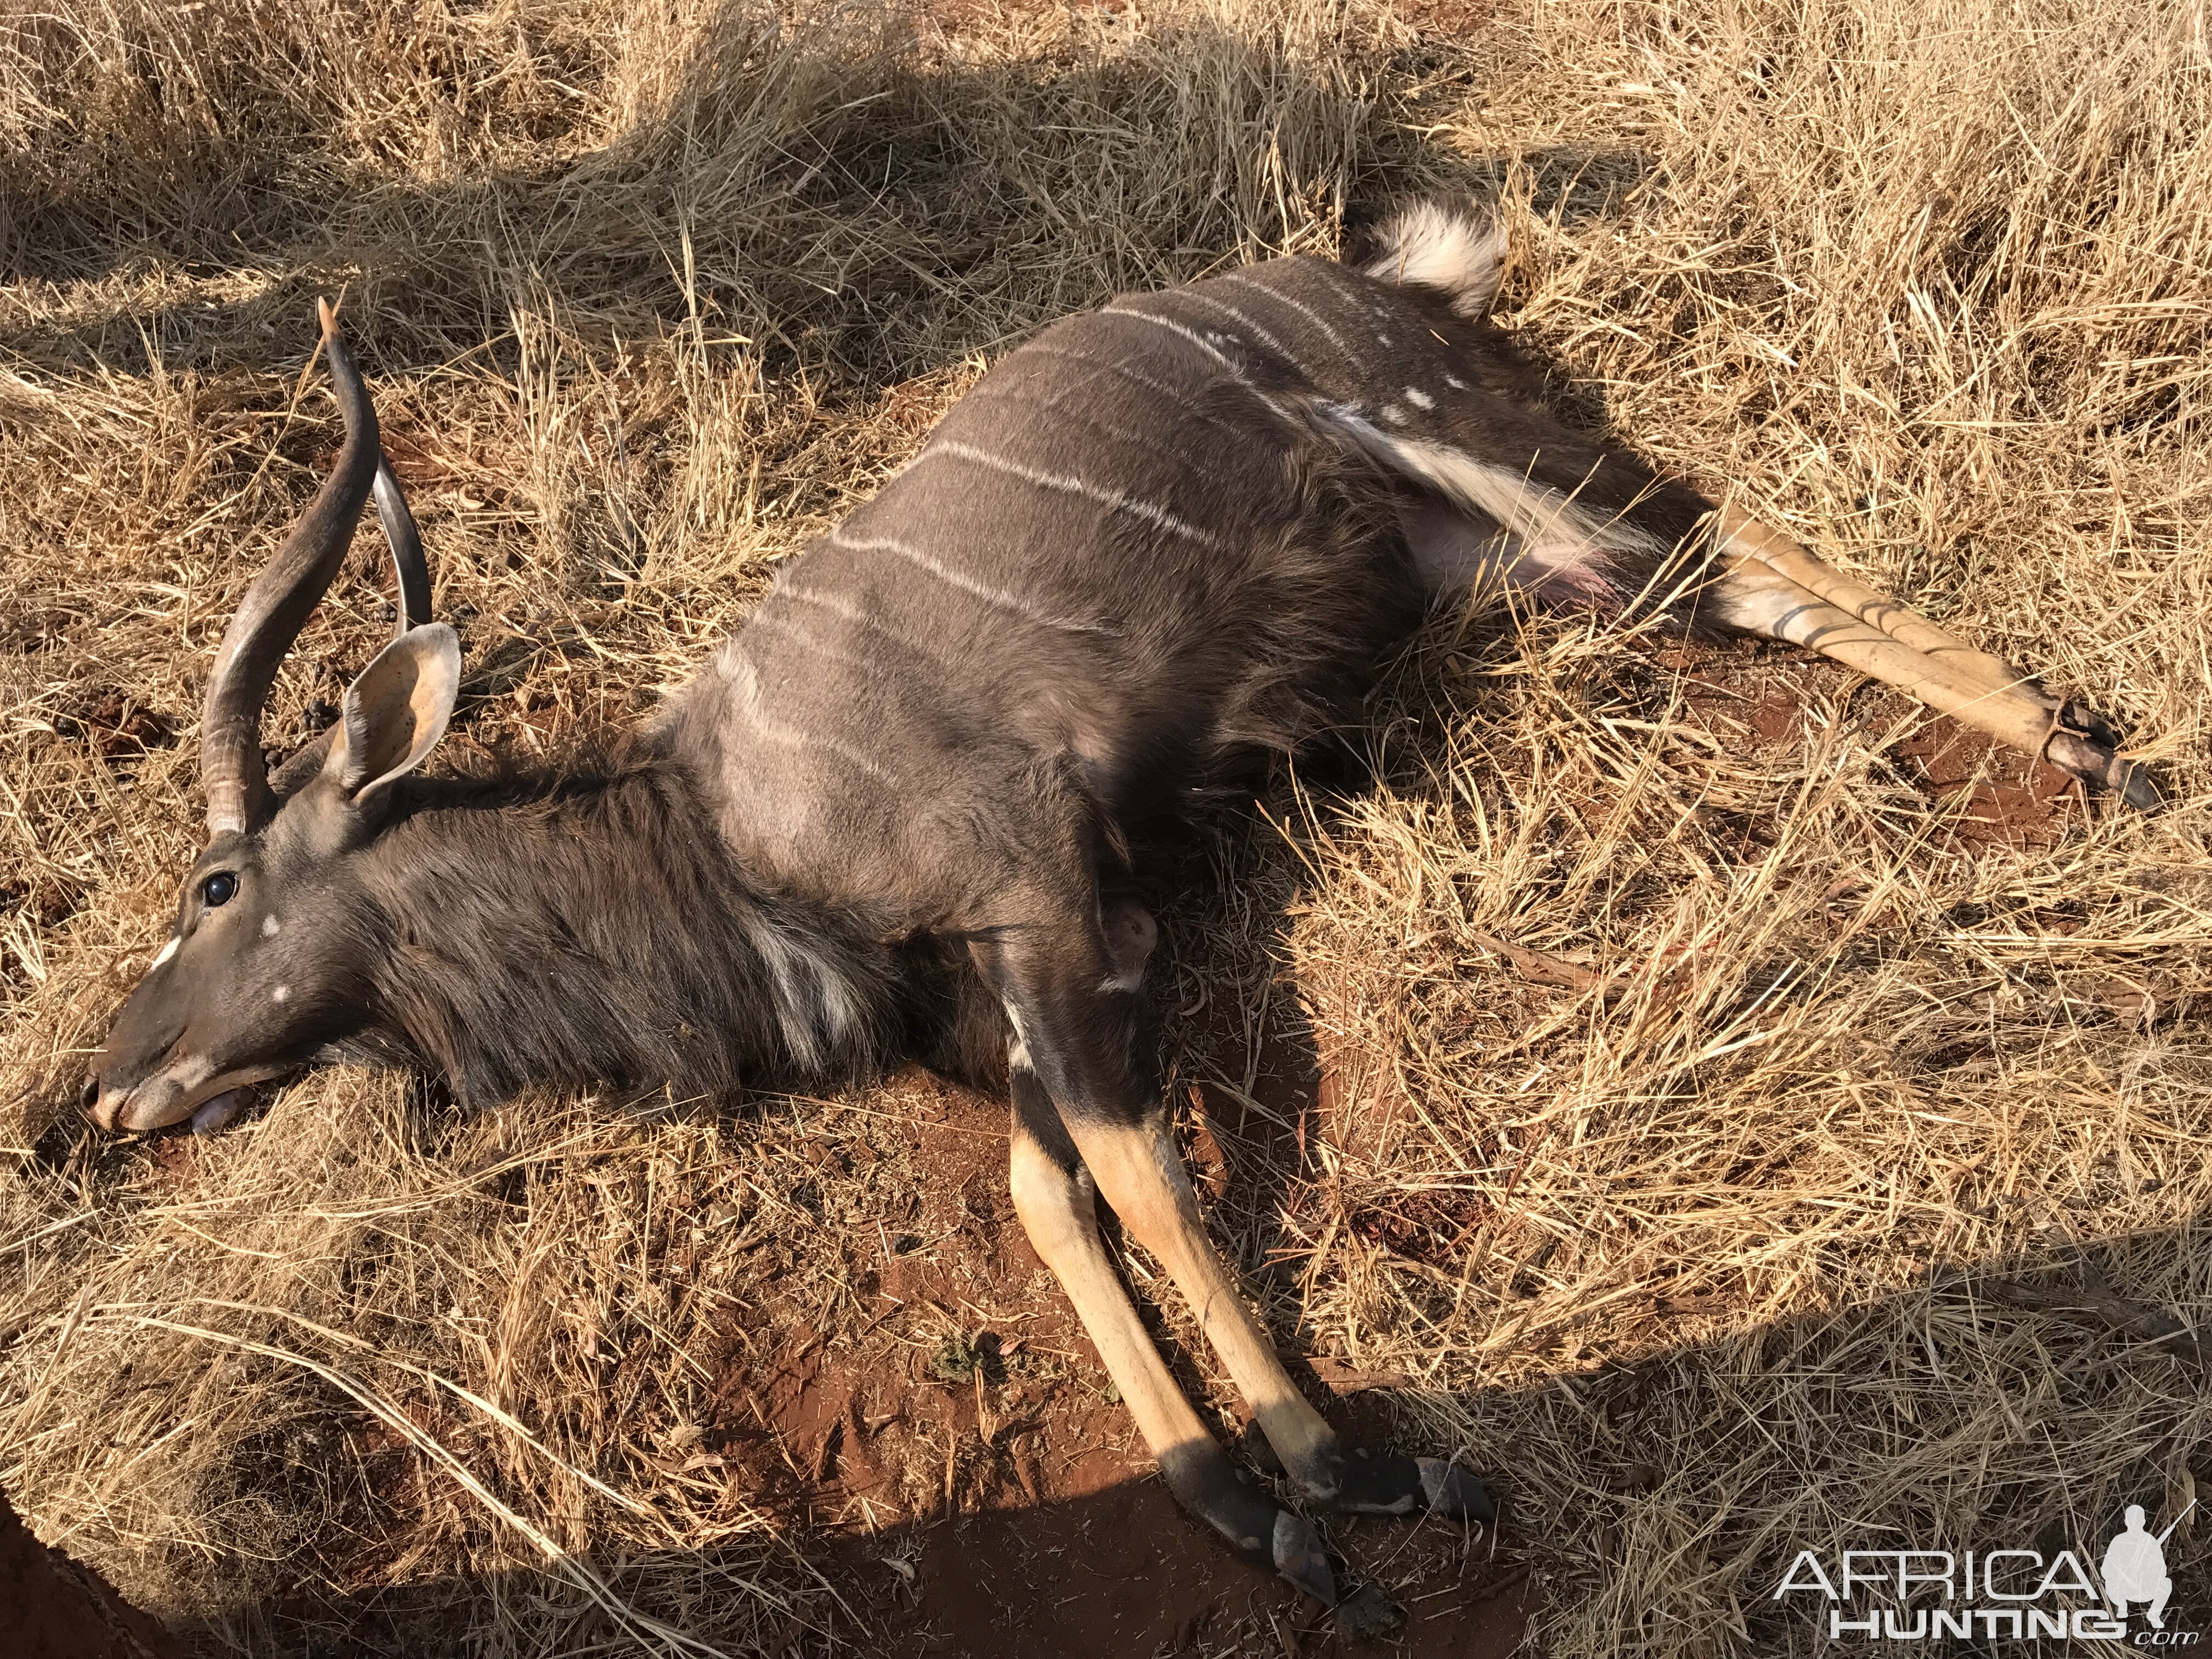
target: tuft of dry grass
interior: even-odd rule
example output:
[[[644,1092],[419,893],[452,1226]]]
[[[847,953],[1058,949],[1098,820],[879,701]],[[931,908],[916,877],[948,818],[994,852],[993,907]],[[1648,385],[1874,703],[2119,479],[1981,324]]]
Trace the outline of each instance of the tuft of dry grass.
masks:
[[[1514,234],[1505,320],[1559,365],[1562,398],[1715,491],[1735,491],[1837,560],[2118,715],[2166,768],[2176,805],[2150,821],[2070,806],[1973,822],[2021,795],[1932,789],[1915,713],[1826,669],[1601,633],[1571,617],[1471,617],[1432,632],[1376,699],[1376,779],[1332,789],[1287,773],[1255,818],[1224,823],[1170,905],[1160,995],[1221,1176],[1213,1219],[1288,1346],[1381,1377],[1406,1443],[1463,1449],[1510,1494],[1510,1547],[1544,1577],[1543,1644],[1559,1656],[1812,1652],[1826,1632],[1770,1593],[1798,1548],[2099,1547],[2127,1501],[2172,1521],[2193,1496],[2209,1419],[2201,1354],[2136,1315],[2198,1327],[2212,1287],[2206,735],[2212,54],[2203,9],[2134,0],[1727,0],[1389,11],[1364,0],[1169,0],[1156,9],[530,0],[496,8],[111,1],[0,22],[0,1481],[41,1530],[171,1617],[216,1619],[225,1650],[291,1651],[385,1593],[420,1592],[425,1652],[838,1650],[871,1638],[760,1470],[696,1460],[726,1381],[769,1366],[792,1330],[957,1351],[969,1314],[883,1313],[858,1286],[878,1219],[920,1213],[932,1172],[898,1152],[899,1092],[720,1114],[687,1102],[531,1099],[468,1120],[406,1079],[321,1072],[224,1140],[114,1146],[86,1134],[69,1103],[85,1054],[156,940],[199,824],[191,727],[216,634],[337,446],[328,399],[296,394],[312,295],[337,289],[471,665],[460,744],[526,755],[642,708],[747,610],[773,567],[889,472],[992,355],[1064,311],[1242,260],[1332,247],[1346,210],[1441,182],[1493,192]],[[269,724],[288,743],[388,627],[369,539],[294,654]],[[927,1431],[896,1477],[914,1517],[986,1470],[990,1446]],[[2182,1585],[2203,1577],[2201,1528],[2168,1544]]]

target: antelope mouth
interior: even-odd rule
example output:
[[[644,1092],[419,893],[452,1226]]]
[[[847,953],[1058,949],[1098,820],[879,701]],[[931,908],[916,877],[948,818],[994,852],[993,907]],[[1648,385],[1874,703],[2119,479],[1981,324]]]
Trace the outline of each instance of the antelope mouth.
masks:
[[[94,1120],[112,1131],[148,1134],[189,1121],[194,1133],[214,1133],[228,1126],[249,1101],[251,1086],[275,1076],[287,1068],[263,1064],[212,1074],[189,1085],[175,1075],[155,1075],[111,1100],[103,1098],[94,1111]]]

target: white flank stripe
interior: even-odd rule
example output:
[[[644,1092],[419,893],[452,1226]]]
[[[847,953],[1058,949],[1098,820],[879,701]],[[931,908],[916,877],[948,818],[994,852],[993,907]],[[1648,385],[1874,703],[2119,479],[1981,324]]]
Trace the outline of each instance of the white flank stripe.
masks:
[[[763,604],[746,620],[745,627],[778,631],[801,643],[811,655],[832,659],[869,672],[878,665],[821,640],[802,620],[781,616]]]
[[[1297,356],[1271,333],[1233,306],[1194,289],[1185,289],[1183,297],[1207,306],[1224,313],[1249,331],[1273,350],[1295,365],[1298,362]]]
[[[1034,343],[1022,349],[1026,351],[1050,355],[1122,378],[1152,392],[1176,406],[1178,418],[1194,418],[1241,437],[1249,436],[1249,428],[1188,407],[1188,393],[1119,363],[1103,362],[1085,355],[1043,343]]]
[[[1321,313],[1304,303],[1266,284],[1255,281],[1242,272],[1230,273],[1221,280],[1250,288],[1300,314],[1316,327],[1337,351],[1349,361],[1357,361],[1345,343]]]
[[[1032,406],[1050,413],[1059,421],[1072,421],[1144,450],[1159,452],[1158,434],[1139,432],[1105,418],[1083,406],[1070,410],[1063,406],[1071,398],[1081,398],[1084,386],[1061,386]],[[1168,458],[1187,472],[1194,470],[1186,457],[1178,450]],[[1019,399],[1023,393],[1017,389],[1001,395]],[[1244,428],[1239,435],[1249,436],[1249,428]]]
[[[842,524],[827,538],[840,546],[853,550],[887,552],[902,558],[940,580],[989,604],[1040,624],[1071,631],[1097,633],[1106,631],[1097,625],[1069,622],[1040,611],[1008,592],[945,565],[925,551],[897,538],[852,536]],[[924,450],[909,466],[917,466],[943,449],[964,450],[967,447],[945,444],[939,441]]]
[[[1220,544],[1213,536],[1157,505],[1073,476],[1030,468],[960,441],[939,439],[927,447],[915,465],[938,454],[953,456],[1022,479],[1037,487],[1077,495],[1126,514],[1212,550],[1220,551]]]
[[[1235,362],[1194,330],[1167,318],[1126,307],[1117,303],[1104,307],[1103,314],[1118,315],[1152,324],[1176,334],[1205,351],[1241,383],[1244,383],[1244,376]]]
[[[831,593],[813,592],[799,585],[795,580],[787,578],[779,583],[771,597],[780,597],[828,611],[848,622],[877,633],[897,646],[943,663],[953,659],[931,641],[908,636],[884,620]],[[755,612],[754,621],[765,620],[762,611]],[[793,624],[783,623],[787,629],[794,633],[798,631]]]
[[[900,787],[899,781],[866,754],[833,738],[817,736],[787,726],[769,716],[761,704],[757,670],[743,653],[741,641],[732,639],[724,646],[716,659],[718,671],[735,680],[744,714],[757,735],[786,747],[819,750],[831,753],[895,791]]]

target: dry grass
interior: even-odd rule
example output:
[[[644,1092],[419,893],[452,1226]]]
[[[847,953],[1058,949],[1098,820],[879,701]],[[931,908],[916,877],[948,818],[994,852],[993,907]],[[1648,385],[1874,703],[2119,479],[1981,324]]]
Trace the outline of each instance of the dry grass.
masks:
[[[1784,730],[1703,686],[1773,674],[1550,621],[1475,621],[1431,640],[1380,705],[1383,781],[1328,801],[1285,782],[1262,826],[1224,830],[1207,884],[1168,915],[1176,1060],[1209,1087],[1231,1177],[1218,1217],[1288,1341],[1412,1382],[1396,1392],[1405,1436],[1502,1472],[1549,1590],[1545,1639],[1557,1655],[1809,1652],[1813,1621],[1767,1599],[1796,1549],[2102,1540],[2124,1502],[2180,1512],[2209,1415],[2195,1352],[2007,1302],[2006,1279],[2067,1276],[2196,1323],[2212,1290],[2206,735],[2212,58],[2204,11],[2136,0],[1696,0],[1668,9],[1540,3],[1486,17],[1288,0],[923,13],[595,0],[313,8],[64,3],[0,25],[0,1087],[11,1167],[0,1192],[0,1480],[41,1528],[173,1615],[410,1584],[473,1584],[443,1626],[455,1652],[683,1651],[678,1626],[732,1652],[850,1642],[857,1627],[743,1481],[685,1469],[720,1346],[752,1318],[853,1325],[852,1241],[927,1174],[848,1152],[884,1119],[802,1102],[734,1118],[660,1103],[531,1100],[465,1121],[401,1079],[318,1073],[237,1136],[162,1152],[86,1137],[67,1104],[81,1061],[156,938],[198,824],[189,726],[220,622],[336,445],[326,398],[294,399],[312,293],[338,285],[474,668],[461,743],[524,753],[640,706],[744,611],[768,569],[888,471],[991,354],[1060,312],[1243,258],[1332,246],[1345,206],[1440,179],[1498,190],[1519,247],[1504,310],[1638,444],[2119,715],[2168,766],[2176,807],[2152,822],[2079,812],[2026,848],[1968,834],[1899,756],[1911,712],[1815,671]],[[282,740],[386,627],[367,553],[298,648],[270,725]],[[1506,969],[1488,939],[1545,951],[1617,982],[1554,990]],[[1297,1143],[1234,1135],[1224,1104],[1272,1081]],[[229,1627],[240,1651],[287,1646],[260,1613]],[[2171,1546],[2185,1591],[2205,1570],[2189,1528]]]

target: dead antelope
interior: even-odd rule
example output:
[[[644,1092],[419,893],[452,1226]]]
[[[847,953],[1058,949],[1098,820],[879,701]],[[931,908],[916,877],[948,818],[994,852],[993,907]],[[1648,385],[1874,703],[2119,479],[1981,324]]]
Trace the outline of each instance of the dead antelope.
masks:
[[[1340,1600],[1315,1528],[1238,1474],[1152,1346],[1099,1237],[1095,1194],[1168,1268],[1298,1492],[1342,1510],[1491,1517],[1483,1487],[1440,1459],[1352,1455],[1293,1383],[1203,1226],[1165,1116],[1142,986],[1156,932],[1134,884],[1191,803],[1353,715],[1378,664],[1434,605],[1498,591],[1808,645],[2141,805],[2156,795],[2100,720],[1750,520],[1554,419],[1486,315],[1504,249],[1478,210],[1424,202],[1383,225],[1354,261],[1286,258],[1065,319],[1011,354],[955,407],[897,478],[782,570],[770,594],[696,678],[636,732],[547,771],[486,778],[423,778],[462,680],[455,633],[421,617],[426,586],[396,485],[376,492],[409,581],[403,629],[349,689],[333,731],[266,778],[258,722],[279,660],[334,574],[381,465],[375,416],[326,309],[324,337],[349,436],[334,472],[228,626],[207,690],[202,740],[210,842],[186,878],[173,933],[115,1023],[87,1096],[101,1126],[142,1132],[229,1110],[241,1085],[321,1058],[428,1067],[471,1102],[496,1101],[527,1084],[671,1083],[685,1091],[851,1080],[903,1056],[1011,1084],[1012,1200],[1036,1248],[1065,1286],[1169,1483],[1190,1513],[1318,1599]],[[1340,1604],[1355,1626],[1384,1614],[1371,1592]]]

